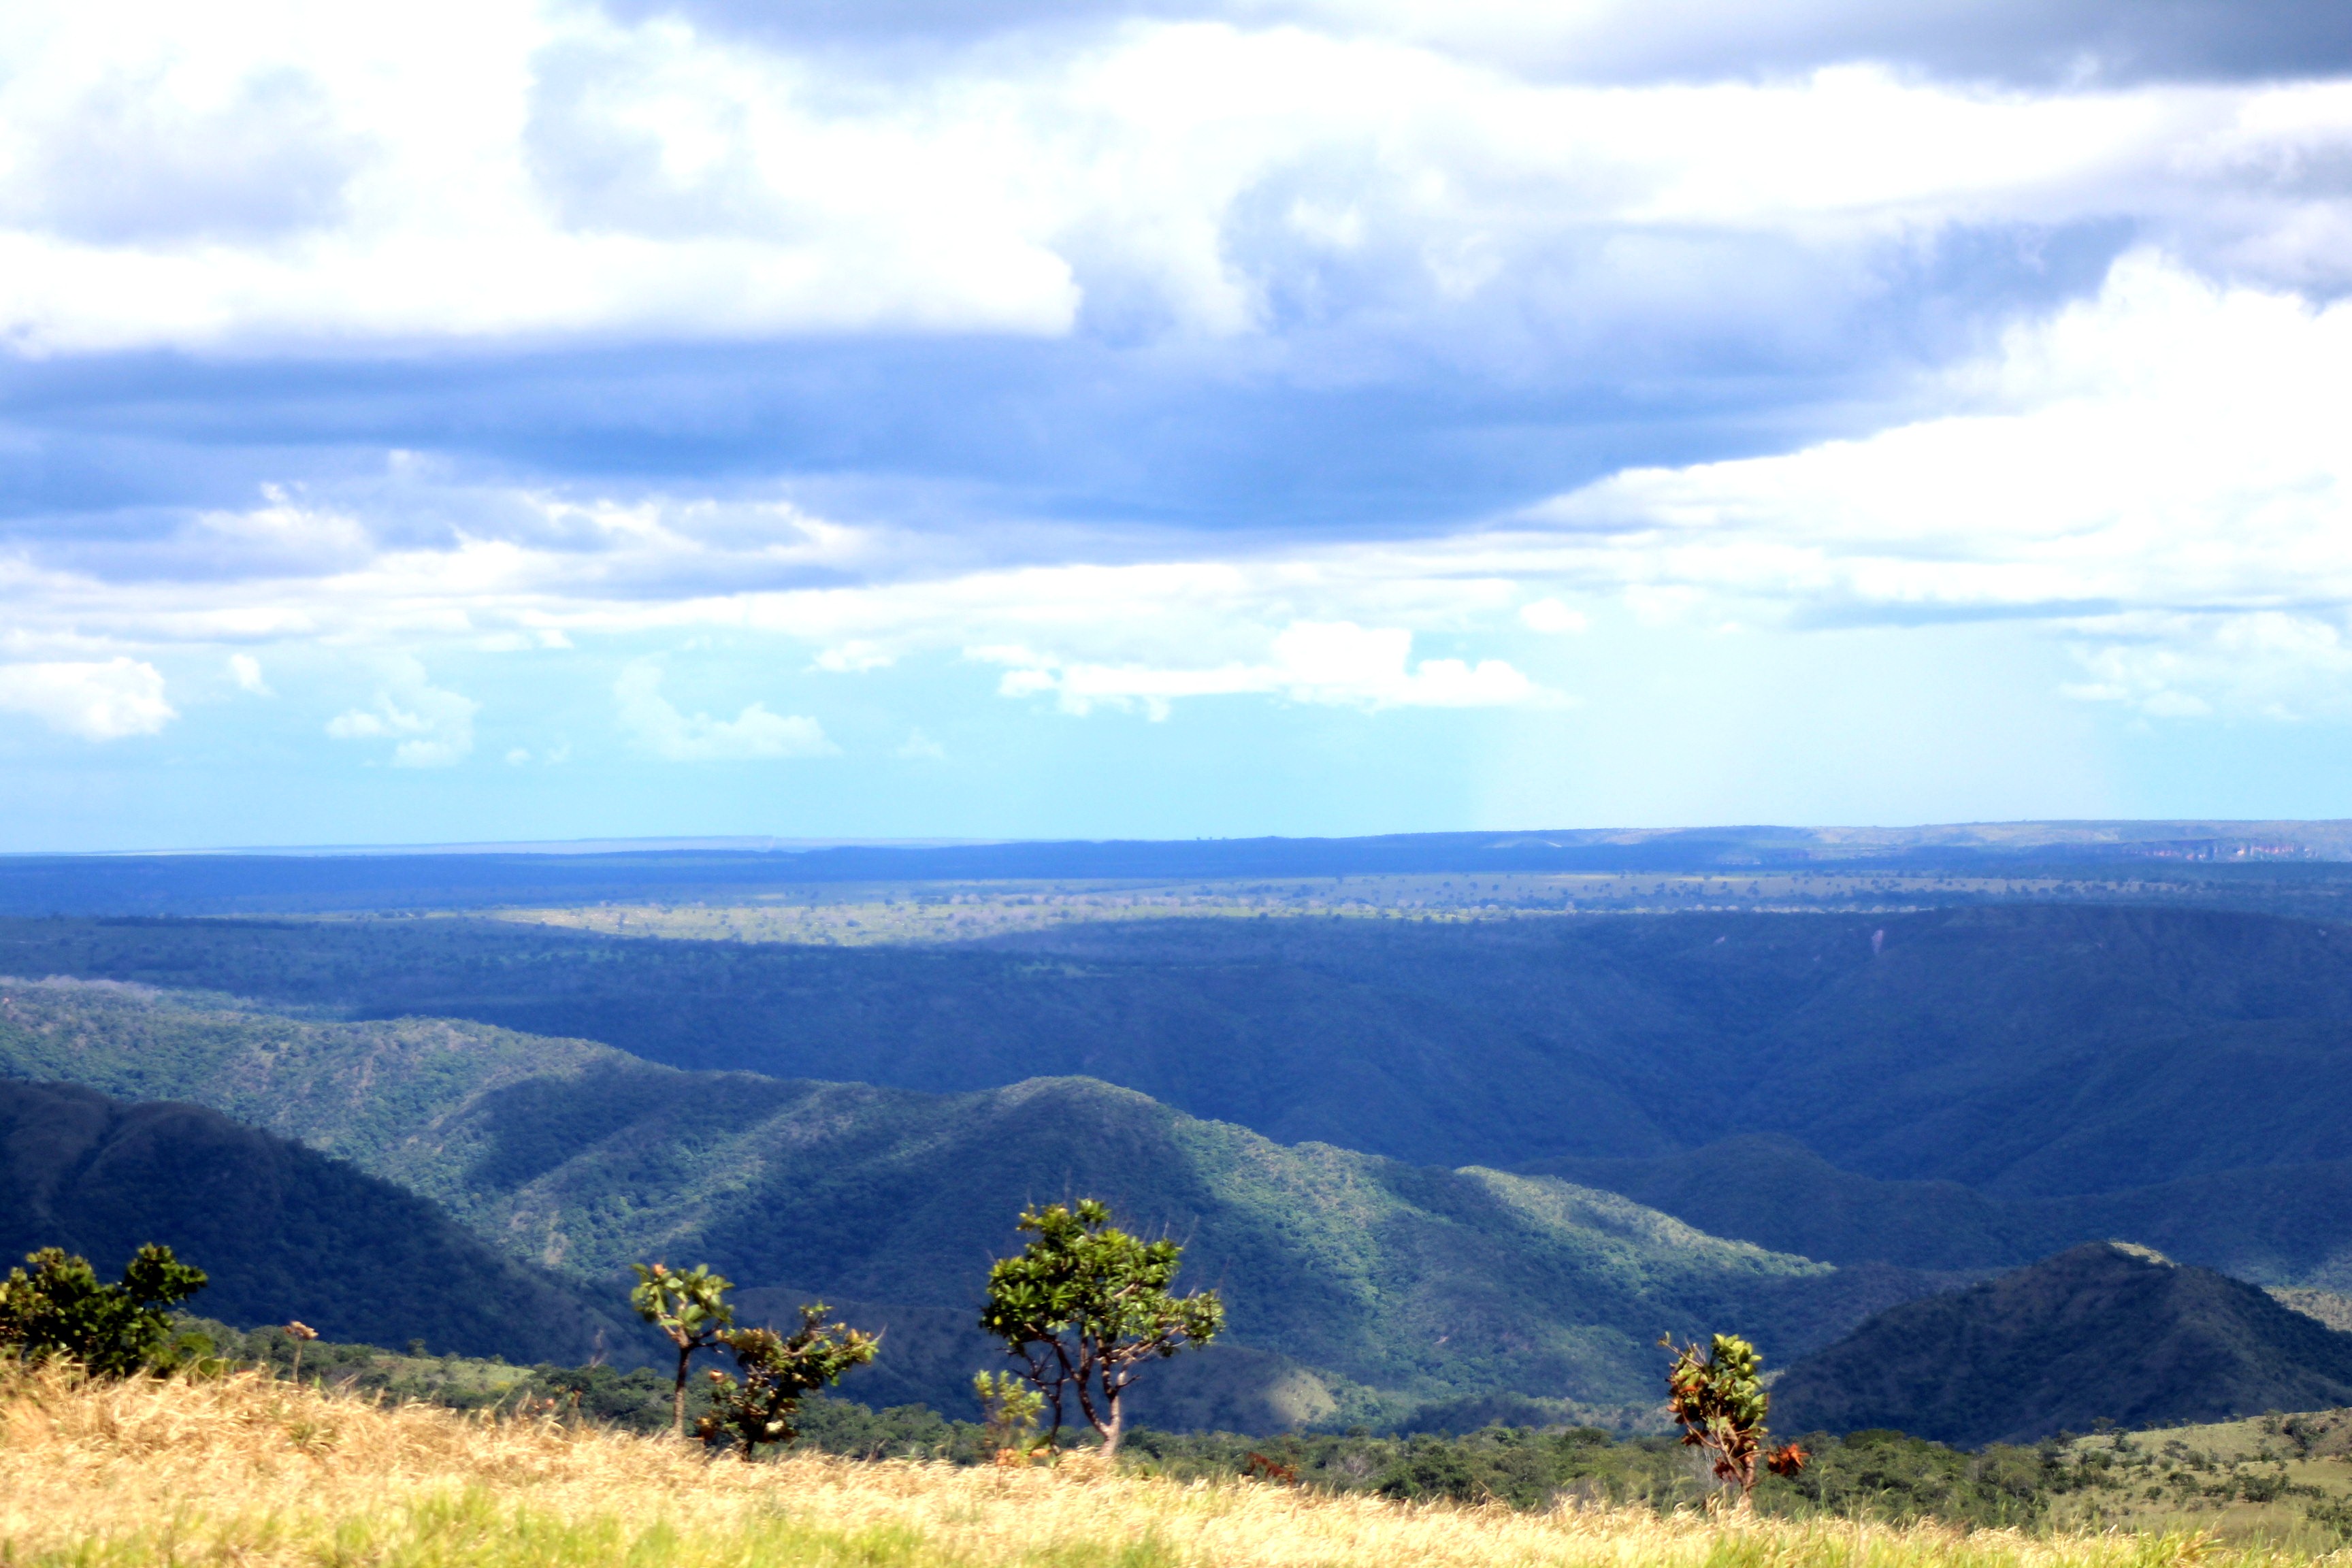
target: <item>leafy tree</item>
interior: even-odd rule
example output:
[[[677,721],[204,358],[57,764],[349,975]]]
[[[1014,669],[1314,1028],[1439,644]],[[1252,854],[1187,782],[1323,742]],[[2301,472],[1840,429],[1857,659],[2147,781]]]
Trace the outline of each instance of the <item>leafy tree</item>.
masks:
[[[662,1263],[632,1265],[639,1279],[629,1299],[638,1315],[659,1329],[677,1346],[677,1357],[673,1399],[673,1434],[682,1438],[685,1431],[686,1388],[691,1357],[698,1351],[717,1349],[733,1321],[733,1309],[723,1300],[732,1282],[709,1271],[707,1263],[687,1272],[671,1271]]]
[[[983,1412],[983,1448],[1002,1465],[1025,1463],[1034,1444],[1044,1401],[1043,1392],[1024,1385],[1024,1380],[1009,1371],[982,1372],[974,1376],[973,1388]]]
[[[1167,1290],[1181,1263],[1181,1247],[1167,1238],[1150,1243],[1111,1227],[1109,1209],[1097,1200],[1024,1211],[1018,1228],[1035,1234],[1020,1255],[992,1264],[981,1318],[982,1330],[1003,1342],[1054,1411],[1048,1444],[1057,1444],[1064,1419],[1064,1395],[1073,1391],[1087,1419],[1103,1437],[1105,1454],[1116,1455],[1123,1428],[1122,1396],[1145,1361],[1208,1343],[1223,1326],[1224,1306],[1213,1289],[1176,1298]]]
[[[25,1267],[15,1268],[0,1285],[0,1341],[27,1357],[62,1356],[79,1363],[95,1374],[121,1377],[170,1363],[166,1344],[173,1324],[165,1309],[190,1297],[208,1283],[204,1270],[179,1262],[169,1247],[150,1245],[138,1249],[117,1283],[101,1283],[89,1260],[51,1247],[27,1255]]]
[[[1737,1337],[1716,1334],[1704,1358],[1696,1343],[1677,1348],[1668,1337],[1659,1342],[1677,1353],[1668,1374],[1670,1413],[1682,1428],[1682,1444],[1699,1447],[1712,1461],[1716,1478],[1738,1489],[1739,1508],[1749,1509],[1759,1461],[1772,1473],[1791,1478],[1801,1469],[1809,1455],[1794,1443],[1764,1455],[1769,1396],[1760,1379],[1761,1356],[1749,1342]]]
[[[714,1369],[709,1374],[714,1385],[716,1409],[698,1423],[698,1434],[707,1443],[722,1444],[740,1439],[747,1462],[754,1458],[760,1443],[789,1444],[799,1435],[795,1421],[801,1400],[811,1392],[836,1381],[849,1369],[872,1361],[878,1350],[878,1337],[824,1321],[824,1304],[802,1307],[803,1325],[788,1339],[765,1327],[734,1331],[722,1335],[742,1374],[740,1380]]]

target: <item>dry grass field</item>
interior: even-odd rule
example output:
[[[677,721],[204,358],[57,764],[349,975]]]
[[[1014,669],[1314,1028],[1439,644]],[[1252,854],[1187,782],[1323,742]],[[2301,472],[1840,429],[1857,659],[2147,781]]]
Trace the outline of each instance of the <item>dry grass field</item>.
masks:
[[[1957,1568],[2141,1568],[2195,1563],[2220,1568],[2319,1561],[2290,1551],[2221,1545],[2193,1534],[2026,1535],[1561,1510],[1545,1515],[1336,1499],[1261,1483],[1185,1484],[1099,1472],[977,1469],[806,1458],[755,1465],[706,1458],[684,1446],[530,1418],[488,1420],[419,1406],[385,1406],[243,1374],[214,1381],[89,1384],[67,1373],[0,1371],[0,1563],[98,1568],[117,1563],[520,1568],[742,1568],[812,1564],[833,1568],[961,1568],[1272,1564],[1486,1568],[1534,1564],[1885,1568],[1948,1563]]]

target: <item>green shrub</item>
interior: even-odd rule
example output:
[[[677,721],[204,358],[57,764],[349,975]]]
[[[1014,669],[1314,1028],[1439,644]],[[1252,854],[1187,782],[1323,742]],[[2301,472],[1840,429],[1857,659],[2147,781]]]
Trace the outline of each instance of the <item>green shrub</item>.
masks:
[[[51,1247],[35,1252],[0,1283],[0,1342],[27,1359],[58,1357],[75,1361],[97,1375],[121,1377],[177,1364],[170,1345],[173,1324],[165,1309],[188,1298],[208,1282],[202,1269],[178,1262],[169,1247],[150,1245],[138,1249],[117,1283],[101,1283],[89,1259]]]

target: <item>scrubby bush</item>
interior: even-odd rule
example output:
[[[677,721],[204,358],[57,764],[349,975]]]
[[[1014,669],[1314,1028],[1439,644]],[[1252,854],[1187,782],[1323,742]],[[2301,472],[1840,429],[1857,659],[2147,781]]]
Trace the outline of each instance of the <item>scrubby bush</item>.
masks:
[[[94,1373],[116,1378],[170,1366],[176,1360],[169,1349],[173,1322],[166,1309],[192,1296],[208,1282],[204,1270],[178,1261],[169,1247],[151,1245],[139,1248],[116,1283],[101,1283],[89,1259],[51,1247],[32,1253],[0,1283],[0,1342],[27,1359],[58,1357],[77,1362]]]
[[[799,1435],[796,1419],[801,1401],[813,1391],[836,1382],[848,1370],[874,1360],[879,1338],[823,1320],[826,1308],[820,1303],[802,1308],[803,1325],[789,1338],[764,1328],[730,1331],[721,1337],[735,1357],[740,1376],[711,1372],[715,1408],[698,1426],[704,1441],[724,1447],[739,1441],[748,1461],[762,1444],[790,1445]]]
[[[1668,1374],[1669,1412],[1682,1429],[1682,1444],[1699,1447],[1709,1459],[1716,1479],[1738,1489],[1738,1506],[1748,1509],[1759,1479],[1759,1463],[1773,1476],[1793,1477],[1801,1471],[1809,1457],[1805,1449],[1793,1442],[1766,1454],[1764,1448],[1769,1398],[1761,1380],[1762,1359],[1752,1344],[1738,1337],[1716,1334],[1705,1357],[1695,1343],[1679,1348]],[[1674,1350],[1671,1338],[1660,1342]]]

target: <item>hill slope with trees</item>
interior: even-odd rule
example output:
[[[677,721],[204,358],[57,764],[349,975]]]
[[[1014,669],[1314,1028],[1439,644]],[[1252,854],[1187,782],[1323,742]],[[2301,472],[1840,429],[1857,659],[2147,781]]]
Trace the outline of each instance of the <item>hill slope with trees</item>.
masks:
[[[2052,1198],[1995,1196],[1949,1182],[1886,1182],[1839,1170],[1791,1139],[1758,1135],[1650,1160],[1554,1160],[1522,1168],[1623,1194],[1709,1232],[1844,1265],[1870,1262],[1957,1269],[2019,1267],[2086,1239],[2126,1236],[2171,1256],[2251,1280],[2285,1281],[2337,1290],[2351,1287],[2352,1162],[2258,1165],[2144,1187]]]
[[[50,1245],[89,1257],[108,1275],[145,1243],[163,1243],[205,1270],[211,1281],[194,1305],[208,1315],[248,1324],[301,1320],[326,1335],[398,1347],[420,1340],[431,1352],[582,1362],[597,1353],[625,1366],[644,1360],[635,1323],[592,1303],[578,1287],[502,1256],[419,1197],[343,1163],[191,1103],[127,1103],[75,1085],[0,1081],[0,1263]]]
[[[1074,925],[968,945],[847,948],[616,938],[453,919],[298,922],[0,921],[0,973],[106,977],[235,994],[359,1017],[447,1016],[600,1042],[672,1066],[960,1093],[1047,1076],[1091,1076],[1287,1142],[1322,1141],[1425,1164],[1517,1167],[1545,1159],[1654,1158],[1759,1131],[1792,1138],[1839,1168],[1885,1181],[1944,1180],[2019,1199],[2121,1191],[2261,1166],[2352,1161],[2352,929],[2251,914],[2084,906],[1992,906],[1885,916],[1729,914],[1426,923],[1333,920],[1201,920]]]
[[[1898,1305],[1790,1366],[1774,1389],[1772,1419],[1778,1430],[1847,1432],[1887,1426],[1958,1446],[2032,1442],[2064,1430],[2084,1432],[2104,1422],[2128,1427],[2221,1421],[2272,1410],[2317,1410],[2352,1404],[2352,1338],[2276,1302],[2262,1290],[2207,1269],[2176,1265],[2142,1248],[2089,1243],[1985,1283]]]
[[[612,1289],[638,1258],[708,1263],[746,1286],[823,1295],[898,1314],[916,1340],[973,1310],[990,1258],[1011,1250],[1023,1205],[1082,1194],[1108,1198],[1133,1226],[1185,1242],[1188,1283],[1216,1285],[1231,1307],[1231,1344],[1258,1358],[1212,1376],[1286,1391],[1252,1418],[1263,1426],[1349,1406],[1375,1417],[1419,1403],[1510,1394],[1614,1406],[1654,1398],[1655,1333],[1738,1321],[1785,1357],[1936,1281],[1886,1268],[1843,1270],[1711,1237],[1612,1194],[1487,1169],[1433,1170],[1318,1144],[1283,1146],[1235,1125],[1205,1121],[1097,1080],[1054,1078],[959,1096],[670,1069],[588,1042],[547,1040],[450,1021],[346,1024],[226,1009],[128,988],[64,983],[13,986],[0,1007],[0,1071],[203,1100],[427,1194],[514,1255]],[[960,1405],[971,1366],[939,1354],[932,1398]],[[1229,1385],[1213,1395],[1236,1411],[1248,1403]]]

